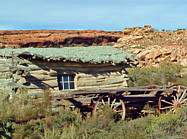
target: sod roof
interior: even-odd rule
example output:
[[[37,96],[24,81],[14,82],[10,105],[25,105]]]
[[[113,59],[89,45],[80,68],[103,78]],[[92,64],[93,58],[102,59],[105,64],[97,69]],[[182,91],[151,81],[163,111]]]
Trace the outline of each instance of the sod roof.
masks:
[[[93,46],[89,47],[74,47],[54,48],[27,48],[9,49],[11,48],[0,49],[0,55],[3,56],[11,56],[12,54],[12,52],[17,55],[21,57],[29,57],[32,59],[41,59],[51,61],[70,61],[74,62],[91,63],[96,63],[94,64],[101,63],[109,63],[113,64],[128,63],[132,61],[134,61],[134,59],[133,55],[118,48],[114,48],[110,46],[100,47],[102,46]]]

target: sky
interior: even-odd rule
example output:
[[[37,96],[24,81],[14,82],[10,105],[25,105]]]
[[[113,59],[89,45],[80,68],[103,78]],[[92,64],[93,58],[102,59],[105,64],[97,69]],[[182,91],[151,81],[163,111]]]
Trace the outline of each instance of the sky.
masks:
[[[157,29],[166,29],[170,30],[181,29],[187,28],[187,0],[0,0],[0,30],[20,30],[53,29],[57,30],[59,29],[63,30],[65,29],[78,30],[82,29],[101,30],[123,30],[124,28],[137,26],[150,25]]]

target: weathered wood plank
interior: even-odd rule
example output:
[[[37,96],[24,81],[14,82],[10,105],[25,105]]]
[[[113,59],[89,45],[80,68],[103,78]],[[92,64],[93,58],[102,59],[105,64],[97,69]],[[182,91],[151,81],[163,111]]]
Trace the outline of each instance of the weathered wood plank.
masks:
[[[97,87],[102,86],[115,84],[119,84],[117,85],[122,86],[124,81],[124,79],[119,79],[121,78],[113,80],[108,79],[107,81],[107,79],[103,80],[93,80],[81,81],[77,81],[77,86],[79,87],[94,86],[99,86]]]
[[[26,76],[27,80],[33,82],[34,81],[38,81],[38,80],[42,81],[53,80],[57,80],[57,77],[55,76],[46,75],[38,74],[34,74],[33,76],[31,75]]]
[[[34,71],[30,71],[30,74],[34,76],[35,75],[49,75],[50,72],[47,70],[38,70]]]
[[[58,84],[56,80],[49,80],[45,81],[33,81],[29,83],[31,84],[27,85],[27,88],[31,89],[34,88],[32,89],[37,89],[42,88],[40,89],[51,88],[58,87]]]
[[[116,75],[107,75],[103,74],[105,75],[94,76],[88,75],[88,77],[84,76],[82,76],[78,75],[77,79],[77,83],[76,81],[78,87],[94,86],[99,86],[97,87],[102,86],[116,84],[118,84],[118,86],[122,86],[124,82],[126,82],[127,79],[123,77],[123,75],[118,76]]]
[[[41,70],[49,70],[50,68],[45,65],[44,66],[40,65],[39,66],[37,65],[29,64],[28,67],[30,70],[30,71]]]
[[[87,86],[81,87],[77,87],[77,90],[81,90],[90,89],[105,89],[109,88],[110,89],[114,89],[122,87],[124,87],[120,84],[111,84],[109,85],[94,86]]]
[[[9,63],[10,64],[11,63],[11,59],[5,59],[7,58],[3,59],[0,58],[0,64],[6,64],[4,63],[8,64]]]
[[[0,78],[3,79],[9,79],[11,77],[11,73],[9,72],[0,72]]]
[[[0,72],[9,72],[9,70],[10,72],[9,67],[0,67]]]
[[[171,89],[161,89],[163,88],[150,89],[138,87],[132,87],[128,88],[120,87],[116,89],[115,87],[115,89],[99,88],[98,87],[95,90],[94,88],[86,89],[88,88],[84,89],[85,88],[78,90],[70,90],[65,92],[63,91],[53,91],[53,96],[51,97],[60,97],[58,96],[67,97],[72,97],[76,95],[81,95],[98,94],[114,94],[118,93],[121,94],[125,93],[124,96],[126,93],[124,92],[130,92],[135,95],[136,93],[134,92],[137,92],[137,95],[140,95],[140,92],[142,96],[145,95],[145,96],[147,95],[149,96],[149,91],[150,92],[156,92],[154,91],[160,92],[171,91]],[[157,95],[155,94],[150,94],[151,95]],[[145,94],[143,93],[147,92],[147,94]]]
[[[106,67],[111,66],[115,67],[113,65],[108,63],[104,64],[105,63],[101,64],[93,64],[85,63],[71,62],[56,61],[48,61],[50,62],[46,61],[36,60],[31,60],[32,63],[36,65],[48,65],[56,67],[61,67],[59,66],[68,67]]]

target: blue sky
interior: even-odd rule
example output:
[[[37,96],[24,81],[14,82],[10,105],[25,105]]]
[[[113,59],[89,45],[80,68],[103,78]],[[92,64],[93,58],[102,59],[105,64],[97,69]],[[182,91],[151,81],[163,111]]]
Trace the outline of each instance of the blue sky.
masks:
[[[0,30],[4,30],[9,29],[9,30],[18,29],[90,29],[113,30],[121,30],[126,27],[141,26],[145,24],[151,24],[154,28],[161,29],[172,29],[187,28],[187,0],[0,0]]]

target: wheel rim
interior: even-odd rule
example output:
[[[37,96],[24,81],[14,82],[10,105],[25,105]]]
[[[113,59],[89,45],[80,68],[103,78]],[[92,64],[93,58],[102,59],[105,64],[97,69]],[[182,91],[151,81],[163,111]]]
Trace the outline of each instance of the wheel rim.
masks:
[[[187,90],[186,88],[183,92],[180,87],[180,85],[177,90],[176,96],[175,94],[173,97],[173,98],[168,100],[166,97],[161,96],[159,99],[159,110],[162,111],[167,111],[167,113],[171,113],[169,112],[175,113],[177,109],[182,107],[183,106],[187,104]]]
[[[112,99],[109,97],[105,98],[107,97],[98,99],[96,103],[95,104],[93,111],[93,115],[96,116],[98,112],[99,109],[102,109],[102,107],[107,106],[111,108],[113,112],[120,116],[120,120],[124,120],[126,115],[126,111],[125,104],[123,100],[119,99],[116,98]]]

